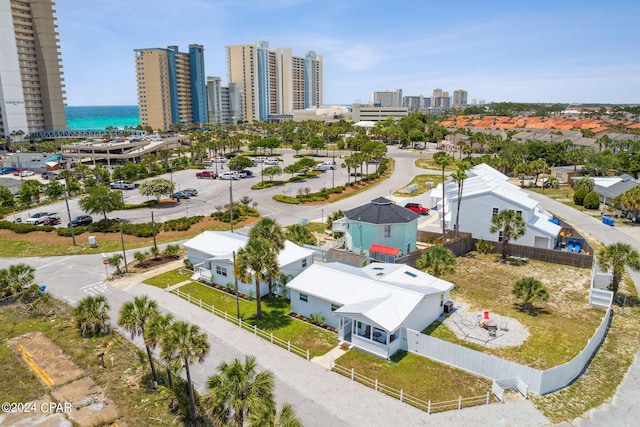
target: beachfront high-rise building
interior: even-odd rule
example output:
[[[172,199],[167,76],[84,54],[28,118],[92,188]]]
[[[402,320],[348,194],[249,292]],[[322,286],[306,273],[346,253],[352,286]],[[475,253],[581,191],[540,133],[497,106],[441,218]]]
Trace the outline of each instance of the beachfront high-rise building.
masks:
[[[207,77],[207,98],[209,123],[216,124],[236,124],[244,121],[243,116],[244,110],[242,93],[233,82],[227,87],[222,86],[220,77]]]
[[[204,50],[202,45],[191,44],[189,48],[189,53],[179,52],[178,47],[135,49],[138,98],[141,125],[163,130],[169,129],[175,123],[181,123],[186,125],[208,122],[208,112],[206,94],[206,81],[204,71]]]
[[[402,89],[397,89],[394,91],[374,91],[372,94],[372,102],[378,104],[383,107],[402,107]]]
[[[466,106],[467,104],[467,98],[468,94],[466,90],[458,89],[460,90],[455,90],[453,96],[453,106]]]
[[[244,96],[244,120],[251,122],[255,120],[269,121],[277,117],[293,116],[293,111],[308,108],[319,107],[322,103],[322,57],[310,50],[304,58],[293,56],[291,48],[270,49],[267,41],[260,41],[251,44],[226,46],[228,82],[237,86]]]
[[[66,129],[66,122],[64,111],[65,97],[58,35],[53,0],[0,0],[0,136],[8,137],[15,141],[41,130]]]

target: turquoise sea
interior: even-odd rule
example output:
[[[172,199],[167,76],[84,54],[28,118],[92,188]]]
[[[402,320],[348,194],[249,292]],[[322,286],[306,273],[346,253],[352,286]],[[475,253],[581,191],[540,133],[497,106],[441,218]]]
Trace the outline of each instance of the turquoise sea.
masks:
[[[131,127],[137,127],[140,123],[138,106],[66,106],[65,113],[68,124],[68,129],[75,130],[103,130],[110,126],[122,129],[126,126]]]

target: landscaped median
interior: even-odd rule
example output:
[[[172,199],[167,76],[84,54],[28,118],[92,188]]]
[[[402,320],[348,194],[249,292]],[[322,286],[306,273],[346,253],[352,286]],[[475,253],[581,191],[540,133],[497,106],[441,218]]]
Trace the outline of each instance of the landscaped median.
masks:
[[[176,295],[241,327],[303,357],[311,358],[326,353],[337,345],[337,338],[336,334],[289,316],[290,309],[289,301],[283,298],[275,298],[271,300],[263,298],[262,303],[263,318],[259,322],[255,320],[256,302],[243,299],[238,300],[240,320],[236,309],[236,301],[235,296],[198,282],[191,282],[171,291]]]

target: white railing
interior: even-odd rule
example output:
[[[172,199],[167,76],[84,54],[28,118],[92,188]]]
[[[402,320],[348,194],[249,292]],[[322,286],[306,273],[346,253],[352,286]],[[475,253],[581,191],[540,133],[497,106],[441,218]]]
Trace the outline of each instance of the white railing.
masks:
[[[425,401],[405,393],[403,389],[396,389],[381,383],[377,379],[373,380],[357,372],[352,367],[351,369],[332,363],[331,367],[333,371],[382,393],[411,405],[430,414],[435,412],[439,412],[451,410],[458,410],[467,407],[482,405],[490,403],[490,393],[488,392],[484,395],[475,396],[466,398],[460,397],[454,400],[438,402],[429,401]]]
[[[178,288],[171,290],[171,292],[193,304],[222,318],[236,325],[245,330],[249,331],[255,335],[267,340],[285,349],[291,353],[295,354],[304,358],[308,361],[310,360],[310,351],[307,349],[303,349],[294,345],[289,341],[283,340],[273,335],[273,333],[264,331],[242,320],[234,315],[230,315],[228,312],[217,309],[212,305],[208,304],[200,299],[192,298],[190,294],[181,291]]]

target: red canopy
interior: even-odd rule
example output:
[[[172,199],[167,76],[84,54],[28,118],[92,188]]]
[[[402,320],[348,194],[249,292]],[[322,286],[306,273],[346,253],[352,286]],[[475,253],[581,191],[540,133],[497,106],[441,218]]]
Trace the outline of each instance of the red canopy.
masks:
[[[389,255],[396,257],[400,255],[401,251],[400,249],[381,245],[373,244],[369,247],[369,252],[374,252]]]

